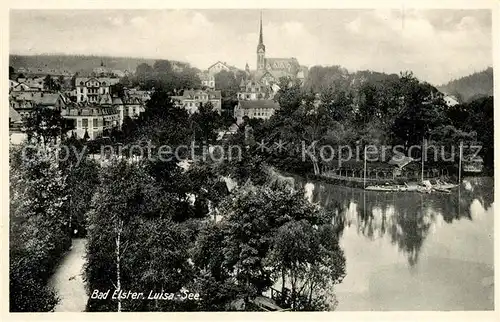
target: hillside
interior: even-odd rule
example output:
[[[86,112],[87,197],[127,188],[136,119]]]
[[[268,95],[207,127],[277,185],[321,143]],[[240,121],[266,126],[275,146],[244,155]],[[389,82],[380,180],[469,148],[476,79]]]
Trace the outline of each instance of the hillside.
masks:
[[[493,68],[489,66],[486,70],[479,72],[451,81],[449,83],[436,87],[442,92],[456,96],[461,102],[468,102],[474,99],[484,96],[493,96]]]
[[[40,68],[44,70],[66,70],[72,73],[79,71],[88,71],[101,66],[101,61],[106,68],[122,70],[123,71],[127,70],[131,72],[135,72],[137,66],[142,63],[146,63],[152,66],[156,59],[151,59],[124,57],[89,56],[81,55],[10,55],[9,65],[15,68],[16,70],[21,67],[37,69]]]

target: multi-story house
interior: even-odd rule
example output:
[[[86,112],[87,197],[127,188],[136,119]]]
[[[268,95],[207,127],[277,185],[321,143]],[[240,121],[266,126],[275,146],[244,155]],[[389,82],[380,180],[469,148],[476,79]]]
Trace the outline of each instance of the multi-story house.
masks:
[[[26,84],[28,86],[32,89],[35,90],[40,90],[40,91],[44,89],[44,77],[34,76],[32,77],[22,77],[17,79],[17,82]]]
[[[212,104],[214,110],[221,113],[221,91],[211,90],[184,90],[183,95],[181,96],[172,96],[172,100],[177,104],[177,106],[185,108],[190,114],[197,112],[201,104],[205,104],[209,102]]]
[[[30,88],[27,84],[18,82],[13,80],[9,80],[9,92],[16,91],[16,92],[23,91],[27,91],[34,90],[38,91],[40,89],[36,88]]]
[[[144,104],[151,99],[152,92],[150,91],[141,90],[133,89],[127,89],[125,93],[127,95],[126,96],[130,97],[139,98],[142,102]]]
[[[103,77],[77,77],[75,81],[76,91],[76,99],[77,103],[84,102],[94,103],[98,103],[100,95],[110,94],[110,86],[117,84],[119,82],[119,78]]]
[[[69,136],[74,132],[78,138],[84,138],[87,134],[89,139],[92,140],[100,136],[104,136],[108,134],[111,129],[119,127],[119,115],[117,107],[111,105],[109,106],[103,106],[83,104],[76,103],[69,105],[63,111],[61,115],[72,123],[74,130],[70,131]]]
[[[145,111],[144,105],[141,99],[134,97],[124,97],[123,99],[115,96],[112,100],[112,105],[117,109],[118,117],[118,123],[120,127],[123,123],[124,119],[127,117],[134,119],[139,117],[139,115]]]
[[[44,107],[54,109],[61,111],[64,109],[68,102],[68,99],[63,95],[59,93],[42,92],[26,91],[20,91],[18,92],[14,91],[10,93],[9,102],[10,106],[16,110],[22,117],[28,116],[34,108],[39,107]]]
[[[250,118],[269,119],[279,108],[279,104],[272,100],[240,100],[234,110],[234,116],[237,120],[237,124],[241,124],[243,122],[243,118],[246,117]]]
[[[23,117],[11,106],[9,106],[9,140],[11,144],[19,144],[23,142],[26,138],[26,132],[25,134],[22,130],[23,122]]]
[[[234,72],[238,71],[238,68],[229,65],[225,62],[218,61],[209,67],[207,69],[208,74],[213,75],[214,75],[224,70],[230,72],[230,71]]]
[[[242,79],[240,85],[240,90],[237,94],[238,100],[254,100],[267,99],[269,96],[270,90],[269,86],[268,86],[252,79],[245,79],[247,80]]]
[[[205,87],[209,89],[215,89],[215,77],[214,75],[207,72],[202,72],[198,74],[199,78],[200,78],[202,87]]]

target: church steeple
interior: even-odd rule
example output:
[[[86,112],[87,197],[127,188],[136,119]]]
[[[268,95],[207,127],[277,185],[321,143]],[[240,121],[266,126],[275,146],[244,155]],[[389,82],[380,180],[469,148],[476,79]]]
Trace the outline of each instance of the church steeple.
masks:
[[[257,45],[262,46],[265,48],[264,44],[263,43],[263,38],[262,21],[262,11],[260,14],[260,27],[259,40],[259,44]]]
[[[260,18],[260,25],[259,42],[257,48],[257,70],[264,70],[265,68],[265,46],[263,42],[263,37],[262,18],[262,13],[261,11]]]

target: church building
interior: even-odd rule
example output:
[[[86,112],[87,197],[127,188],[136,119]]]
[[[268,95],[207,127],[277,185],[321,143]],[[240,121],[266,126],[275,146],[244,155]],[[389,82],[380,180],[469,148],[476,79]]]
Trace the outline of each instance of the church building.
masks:
[[[266,47],[263,40],[262,15],[261,13],[260,22],[260,26],[259,39],[257,47],[257,68],[252,78],[264,84],[269,85],[273,83],[277,83],[281,77],[286,77],[297,78],[303,80],[307,75],[308,67],[300,65],[297,59],[293,57],[289,58],[270,58],[266,57]]]

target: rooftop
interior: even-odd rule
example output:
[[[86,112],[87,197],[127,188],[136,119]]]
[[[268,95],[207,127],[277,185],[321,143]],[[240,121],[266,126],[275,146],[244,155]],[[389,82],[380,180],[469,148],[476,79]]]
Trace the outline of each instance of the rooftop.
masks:
[[[272,100],[249,100],[247,101],[239,101],[239,107],[242,109],[253,109],[257,108],[266,109],[279,109],[280,107],[278,103]]]

